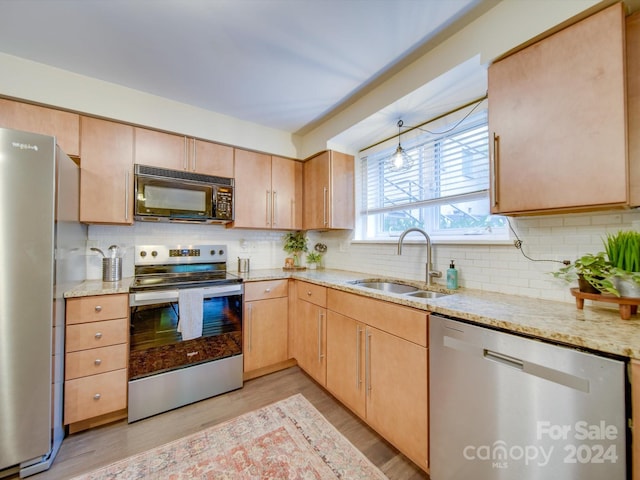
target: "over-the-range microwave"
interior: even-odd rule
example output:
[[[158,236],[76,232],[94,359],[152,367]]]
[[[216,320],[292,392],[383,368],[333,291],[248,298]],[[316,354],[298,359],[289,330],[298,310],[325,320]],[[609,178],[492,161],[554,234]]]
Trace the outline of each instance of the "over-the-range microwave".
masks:
[[[234,179],[155,167],[135,164],[135,219],[143,221],[170,222],[193,222],[213,224],[223,224],[233,221],[234,204]]]

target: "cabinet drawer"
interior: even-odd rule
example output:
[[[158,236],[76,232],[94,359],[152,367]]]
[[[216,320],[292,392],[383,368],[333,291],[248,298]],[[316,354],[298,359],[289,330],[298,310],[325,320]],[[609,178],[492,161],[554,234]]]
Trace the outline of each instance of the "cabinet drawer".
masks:
[[[245,283],[244,297],[245,301],[261,300],[288,296],[288,280],[284,279],[280,280],[252,282]]]
[[[420,310],[362,296],[348,293],[333,289],[329,289],[327,296],[328,309],[372,326],[391,334],[425,347],[427,346],[427,323],[428,313]]]
[[[71,298],[67,299],[66,306],[66,321],[67,325],[91,322],[128,317],[128,294],[116,294],[114,295],[105,295]]]
[[[68,424],[116,411],[127,407],[127,370],[123,369],[96,375],[65,381],[65,401],[64,424]]]
[[[321,286],[301,281],[298,281],[296,291],[297,289],[297,297],[302,300],[312,303],[321,307],[326,307],[327,289],[326,287]]]
[[[127,344],[119,344],[111,346],[79,351],[66,354],[65,361],[65,379],[70,380],[76,378],[93,375],[126,368],[127,366]]]
[[[66,353],[118,344],[127,343],[128,335],[128,319],[123,318],[121,319],[67,326],[66,331]]]

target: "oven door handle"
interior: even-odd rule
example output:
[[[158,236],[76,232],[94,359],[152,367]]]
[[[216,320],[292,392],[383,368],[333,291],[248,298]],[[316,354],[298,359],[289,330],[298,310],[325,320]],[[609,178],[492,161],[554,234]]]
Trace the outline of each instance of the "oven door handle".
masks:
[[[137,306],[173,302],[177,302],[179,297],[179,289],[173,289],[171,290],[155,290],[143,292],[139,292],[131,293],[129,297],[129,302],[130,306]],[[202,287],[204,299],[216,297],[242,294],[243,289],[241,284],[234,284],[230,285],[226,285],[207,287]]]

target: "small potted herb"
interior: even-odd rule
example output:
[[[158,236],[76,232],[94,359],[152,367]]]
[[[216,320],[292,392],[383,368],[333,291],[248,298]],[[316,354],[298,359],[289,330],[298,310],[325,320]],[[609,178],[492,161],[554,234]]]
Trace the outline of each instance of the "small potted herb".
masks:
[[[315,269],[318,267],[322,260],[322,254],[318,252],[310,251],[306,256],[306,261],[309,266],[310,269]]]
[[[612,281],[620,296],[629,297],[640,297],[640,232],[632,231],[620,231],[615,234],[609,234],[603,241],[606,253],[610,264],[612,268],[611,272],[613,277]]]
[[[619,296],[618,292],[611,279],[613,269],[604,252],[600,252],[596,254],[586,254],[579,258],[572,264],[566,265],[557,271],[551,273],[555,277],[571,283],[577,280],[579,284],[580,291],[587,293],[610,293]]]
[[[283,249],[286,253],[292,254],[294,261],[294,267],[300,267],[300,258],[301,253],[308,253],[307,238],[304,232],[300,231],[286,233],[284,237],[284,242]]]

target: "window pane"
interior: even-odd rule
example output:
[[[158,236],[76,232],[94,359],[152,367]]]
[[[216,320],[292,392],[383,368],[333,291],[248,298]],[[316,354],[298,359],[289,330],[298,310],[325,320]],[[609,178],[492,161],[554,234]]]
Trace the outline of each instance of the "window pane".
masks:
[[[486,109],[470,116],[439,133],[425,131],[401,144],[406,154],[402,162],[397,162],[392,158],[397,146],[362,157],[362,171],[361,238],[385,238],[397,236],[408,227],[419,227],[434,235],[484,235],[509,237],[504,217],[491,216],[488,197],[489,179],[489,159],[487,113]]]

